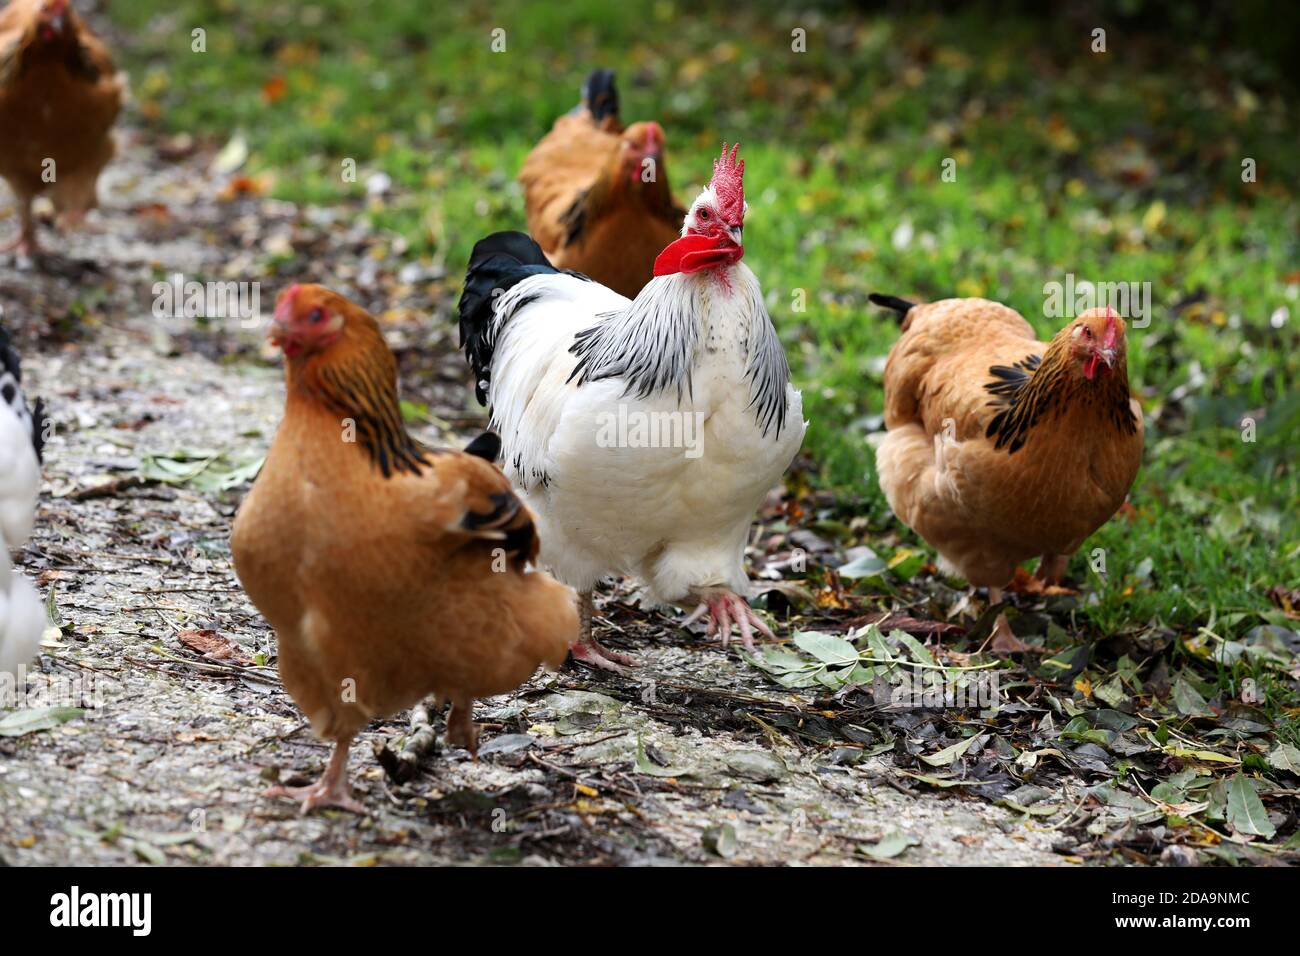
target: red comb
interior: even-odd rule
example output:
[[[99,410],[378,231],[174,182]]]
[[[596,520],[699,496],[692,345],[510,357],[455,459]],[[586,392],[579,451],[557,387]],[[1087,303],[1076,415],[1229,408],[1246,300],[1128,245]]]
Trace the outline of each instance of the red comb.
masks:
[[[729,155],[727,144],[723,142],[720,158],[714,161],[714,174],[711,183],[719,205],[719,214],[729,222],[738,223],[743,216],[744,201],[743,196],[743,184],[744,160],[737,162],[738,142],[732,146]]]
[[[276,318],[283,320],[288,319],[292,314],[294,301],[301,288],[300,284],[295,283],[282,293],[277,304],[275,312]]]
[[[1108,348],[1113,348],[1118,336],[1118,329],[1117,316],[1113,311],[1109,303],[1106,307],[1106,323],[1103,335],[1103,347]]]

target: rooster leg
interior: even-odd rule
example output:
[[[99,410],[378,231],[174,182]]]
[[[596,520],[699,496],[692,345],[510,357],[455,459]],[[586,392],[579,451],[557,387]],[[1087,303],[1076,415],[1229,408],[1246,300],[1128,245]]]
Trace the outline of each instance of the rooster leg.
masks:
[[[16,252],[21,256],[34,259],[41,251],[37,237],[37,227],[32,212],[30,199],[20,199],[20,231],[17,238],[6,244],[0,246],[0,253]]]
[[[1051,554],[1043,554],[1035,576],[1050,586],[1060,586],[1069,564],[1069,555]]]
[[[591,590],[579,594],[580,637],[569,649],[573,658],[596,668],[607,670],[620,674],[626,674],[625,666],[633,666],[637,663],[634,657],[605,648],[595,640],[593,633],[594,601]]]
[[[366,814],[366,808],[352,797],[347,777],[347,761],[351,738],[337,741],[326,769],[321,778],[315,783],[302,787],[275,786],[264,792],[265,797],[286,797],[302,801],[301,811],[303,815],[319,807],[336,807],[360,814]]]
[[[773,633],[764,621],[758,616],[744,599],[729,589],[719,588],[708,588],[697,591],[703,603],[687,621],[693,620],[707,610],[710,620],[706,636],[718,635],[724,647],[729,645],[733,623],[738,630],[741,642],[745,649],[753,653],[755,648],[752,634],[755,630],[773,640]]]
[[[461,746],[468,750],[473,758],[477,760],[477,745],[479,728],[472,720],[472,698],[453,698],[453,703],[447,717],[447,739],[450,744]]]

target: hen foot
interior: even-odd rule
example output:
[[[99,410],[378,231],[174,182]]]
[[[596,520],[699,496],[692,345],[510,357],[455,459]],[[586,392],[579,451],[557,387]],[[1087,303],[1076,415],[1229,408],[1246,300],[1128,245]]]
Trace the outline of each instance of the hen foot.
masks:
[[[271,798],[288,797],[295,800],[301,800],[301,812],[304,816],[315,808],[334,807],[363,815],[367,812],[363,804],[352,797],[347,778],[347,757],[350,741],[337,743],[326,769],[320,779],[313,784],[295,787],[278,785],[265,791],[264,796]]]
[[[1069,555],[1051,554],[1043,554],[1034,576],[1050,586],[1060,586],[1068,567]]]
[[[449,744],[460,746],[469,751],[473,759],[477,760],[477,748],[479,728],[472,720],[472,700],[454,700],[447,717],[447,739]]]

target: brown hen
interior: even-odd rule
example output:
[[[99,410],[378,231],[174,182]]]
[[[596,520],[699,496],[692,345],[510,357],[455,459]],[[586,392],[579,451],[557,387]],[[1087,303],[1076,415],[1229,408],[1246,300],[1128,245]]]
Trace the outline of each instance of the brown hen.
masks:
[[[655,257],[681,234],[684,211],[673,199],[663,158],[664,134],[656,122],[638,122],[624,129],[620,122],[618,99],[612,72],[596,69],[585,83],[582,103],[574,111],[560,118],[525,160],[519,178],[524,187],[528,229],[554,266],[583,273],[630,299],[652,278]]]
[[[901,337],[890,352],[884,375],[886,436],[875,455],[880,484],[896,516],[936,549],[943,564],[975,586],[988,586],[992,603],[999,603],[1020,562],[1041,554],[1038,576],[1051,585],[1060,582],[1072,554],[1121,507],[1139,469],[1143,444],[1142,410],[1129,391],[1124,320],[1109,308],[1091,310],[1070,322],[1048,343],[1039,342],[1031,326],[1014,310],[985,299],[948,299],[925,305],[873,294],[872,301],[896,309],[904,318]],[[997,617],[994,646],[996,650],[1023,650],[1003,615]]]
[[[97,202],[96,188],[99,174],[115,153],[110,130],[122,106],[123,89],[108,51],[65,0],[14,0],[0,12],[0,130],[6,131],[0,142],[0,174],[17,196],[20,218],[20,235],[4,249],[34,255],[39,251],[31,201],[47,189],[63,223],[76,224]]]
[[[348,791],[346,764],[350,741],[370,720],[406,709],[431,693],[452,702],[447,737],[474,752],[477,732],[470,719],[473,698],[508,692],[530,678],[539,665],[560,667],[579,628],[574,592],[528,566],[539,549],[532,518],[493,461],[500,447],[495,435],[483,435],[464,452],[425,449],[409,436],[403,424],[396,389],[396,363],[373,318],[353,303],[320,286],[293,286],[278,301],[271,338],[286,352],[286,411],[260,474],[236,516],[230,545],[244,590],[276,630],[282,681],[320,736],[337,742],[327,770],[317,785],[272,791],[302,799],[304,811],[323,804],[360,810]]]

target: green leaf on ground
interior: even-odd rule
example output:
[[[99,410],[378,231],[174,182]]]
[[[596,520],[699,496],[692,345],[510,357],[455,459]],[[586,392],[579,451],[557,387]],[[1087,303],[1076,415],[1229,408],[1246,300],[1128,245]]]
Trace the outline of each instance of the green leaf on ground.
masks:
[[[1230,826],[1239,834],[1257,835],[1269,840],[1277,832],[1269,818],[1252,780],[1239,772],[1228,781],[1227,806],[1227,819]]]
[[[901,855],[910,847],[920,845],[922,841],[918,838],[898,830],[894,830],[884,836],[880,841],[873,845],[863,847],[862,852],[871,857],[878,860],[886,860],[893,859]]]
[[[49,707],[32,710],[20,709],[0,718],[0,737],[17,737],[41,731],[52,729],[83,715],[84,711],[80,708],[66,707]]]

